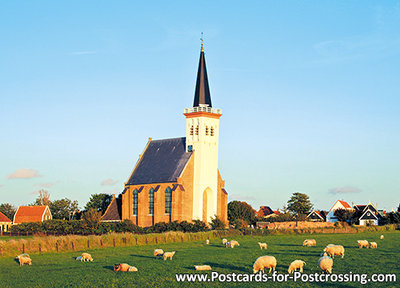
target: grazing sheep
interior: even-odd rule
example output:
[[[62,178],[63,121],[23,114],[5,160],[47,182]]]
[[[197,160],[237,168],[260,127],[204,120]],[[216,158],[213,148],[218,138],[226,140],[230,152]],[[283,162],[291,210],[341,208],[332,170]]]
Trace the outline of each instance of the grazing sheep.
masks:
[[[380,235],[380,239],[384,239],[384,235]]]
[[[82,261],[82,256],[79,256],[75,258],[75,260],[80,261]]]
[[[305,261],[299,260],[294,260],[289,266],[288,273],[290,274],[297,270],[297,269],[301,269],[299,270],[302,274],[303,270],[303,266],[307,263]]]
[[[334,245],[332,246],[327,246],[323,251],[327,253],[327,254],[333,258],[334,258],[335,255],[342,256],[342,258],[344,257],[344,253],[345,251],[343,246],[341,245]]]
[[[362,247],[368,248],[369,246],[369,244],[367,240],[358,240],[357,243],[359,247],[360,248],[364,248]]]
[[[261,270],[264,274],[264,269],[267,268],[269,268],[269,272],[270,274],[272,269],[274,272],[277,264],[276,258],[275,257],[266,255],[267,256],[262,256],[256,259],[255,263],[253,265],[253,272],[254,274],[260,271]]]
[[[316,240],[314,239],[306,239],[305,241],[304,239],[303,246],[310,246],[308,247],[312,246],[316,246]]]
[[[195,265],[194,268],[195,266],[195,270],[200,271],[206,271],[211,270],[211,266],[207,265]]]
[[[318,265],[323,272],[333,273],[332,272],[333,262],[332,258],[326,255],[326,253],[323,254],[325,255],[321,257],[318,261]]]
[[[209,245],[210,243],[209,239],[206,240],[206,245]]]
[[[20,267],[21,266],[25,264],[32,265],[32,261],[29,255],[25,253],[17,256],[16,255],[16,259],[18,259]]]
[[[92,263],[93,259],[92,256],[90,254],[86,253],[82,253],[81,260],[82,261],[86,262],[87,261],[91,261]]]
[[[159,257],[163,256],[164,252],[162,249],[155,249],[153,253],[153,254],[155,257]]]
[[[225,239],[222,239],[222,244],[224,245],[228,242],[227,239],[223,238]]]
[[[370,242],[369,245],[370,243],[370,248],[377,248],[377,243],[375,242]]]
[[[240,246],[240,245],[236,240],[232,240],[230,241],[225,244],[227,249],[229,246],[230,248],[234,248],[236,246]]]
[[[169,257],[172,262],[172,259],[173,255],[174,257],[175,251],[171,252],[165,252],[163,255],[163,257],[164,261],[168,259]]]
[[[267,243],[262,243],[258,242],[258,243],[260,247],[260,249],[264,249],[262,248],[267,249]]]
[[[125,272],[136,272],[139,270],[135,267],[133,266],[129,266],[131,265],[124,263],[120,263],[122,264],[114,264],[114,271]]]

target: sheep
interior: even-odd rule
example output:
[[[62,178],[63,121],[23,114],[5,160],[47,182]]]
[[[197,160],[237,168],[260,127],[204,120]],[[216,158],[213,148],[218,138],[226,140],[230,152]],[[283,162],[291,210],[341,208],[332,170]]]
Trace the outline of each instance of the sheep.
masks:
[[[16,255],[16,259],[18,259],[20,267],[21,266],[25,264],[32,265],[32,261],[29,255],[25,253],[17,256]]]
[[[327,254],[333,258],[334,258],[335,255],[342,256],[343,259],[344,257],[344,253],[345,251],[343,246],[341,245],[334,245],[332,246],[327,246],[323,251],[327,253]]]
[[[261,270],[264,274],[264,269],[267,268],[269,268],[269,272],[270,274],[272,269],[274,272],[277,264],[276,258],[275,257],[266,255],[267,256],[262,256],[256,259],[256,260],[253,265],[253,273],[255,274]]]
[[[164,261],[168,259],[169,257],[172,262],[172,259],[173,255],[174,257],[175,251],[171,252],[165,252],[163,255],[163,257]]]
[[[209,239],[206,240],[206,245],[209,245],[210,243]]]
[[[306,239],[305,241],[304,239],[303,246],[310,246],[308,247],[312,246],[316,246],[316,240],[314,239]]]
[[[318,261],[318,265],[323,272],[333,273],[332,272],[333,261],[332,258],[326,255],[326,253],[324,253],[324,254]]]
[[[384,239],[384,235],[380,235],[380,239]]]
[[[206,271],[211,270],[211,266],[207,265],[195,265],[194,264],[195,270],[200,271]]]
[[[289,266],[288,273],[290,274],[292,273],[298,269],[301,269],[299,270],[302,274],[303,270],[303,265],[307,264],[306,263],[305,261],[299,260],[294,260]]]
[[[86,253],[82,253],[81,263],[83,260],[84,262],[89,261],[91,261],[92,263],[93,259],[92,256],[90,254]]]
[[[236,246],[240,246],[240,245],[236,240],[232,240],[230,241],[225,244],[227,249],[229,246],[230,248],[234,248]]]
[[[360,248],[364,248],[362,247],[368,248],[369,246],[369,244],[367,240],[358,240],[357,243],[359,247]]]
[[[131,265],[124,263],[120,263],[122,264],[114,264],[114,271],[127,272],[136,272],[139,270],[135,267],[133,266],[129,266]]]
[[[262,248],[267,249],[267,243],[262,243],[258,242],[258,243],[260,247],[260,249],[264,249]]]
[[[227,239],[223,238],[225,239],[222,239],[222,244],[224,245],[228,242]]]
[[[159,257],[163,256],[164,252],[162,249],[155,249],[153,253],[153,254],[156,258]]]
[[[75,258],[75,260],[80,261],[82,261],[82,256],[79,256]]]
[[[370,242],[369,245],[370,243],[370,248],[377,248],[377,243],[375,242]]]

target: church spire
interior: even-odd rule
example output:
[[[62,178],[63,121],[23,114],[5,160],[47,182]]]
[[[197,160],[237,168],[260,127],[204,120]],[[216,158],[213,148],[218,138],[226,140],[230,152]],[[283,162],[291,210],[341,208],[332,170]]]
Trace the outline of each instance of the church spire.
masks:
[[[198,70],[197,77],[195,92],[194,102],[193,107],[205,106],[212,107],[210,94],[207,73],[205,59],[203,44],[203,39],[201,38],[202,42],[201,46],[201,50]]]

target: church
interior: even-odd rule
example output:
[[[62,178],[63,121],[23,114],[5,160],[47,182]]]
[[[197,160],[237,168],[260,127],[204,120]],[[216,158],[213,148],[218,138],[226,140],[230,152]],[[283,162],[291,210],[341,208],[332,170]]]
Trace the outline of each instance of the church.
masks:
[[[204,49],[202,43],[195,90],[193,107],[184,109],[184,114],[186,118],[186,137],[156,140],[149,139],[144,149],[130,175],[121,194],[111,202],[103,216],[101,221],[110,222],[120,221],[128,219],[138,226],[145,227],[161,222],[202,220],[207,223],[216,215],[223,221],[227,223],[227,193],[225,189],[225,183],[220,174],[218,166],[219,121],[222,114],[221,109],[213,108],[212,106],[206,66]]]

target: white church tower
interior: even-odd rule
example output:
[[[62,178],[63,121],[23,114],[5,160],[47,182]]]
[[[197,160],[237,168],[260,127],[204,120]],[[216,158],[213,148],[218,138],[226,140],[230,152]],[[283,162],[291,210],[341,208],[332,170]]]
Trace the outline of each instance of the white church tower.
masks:
[[[218,150],[219,128],[219,119],[222,114],[221,109],[212,108],[203,46],[202,42],[193,107],[183,110],[186,117],[186,152],[193,152],[194,160],[193,204],[193,219],[201,220],[208,223],[213,216],[217,214],[218,171]]]

